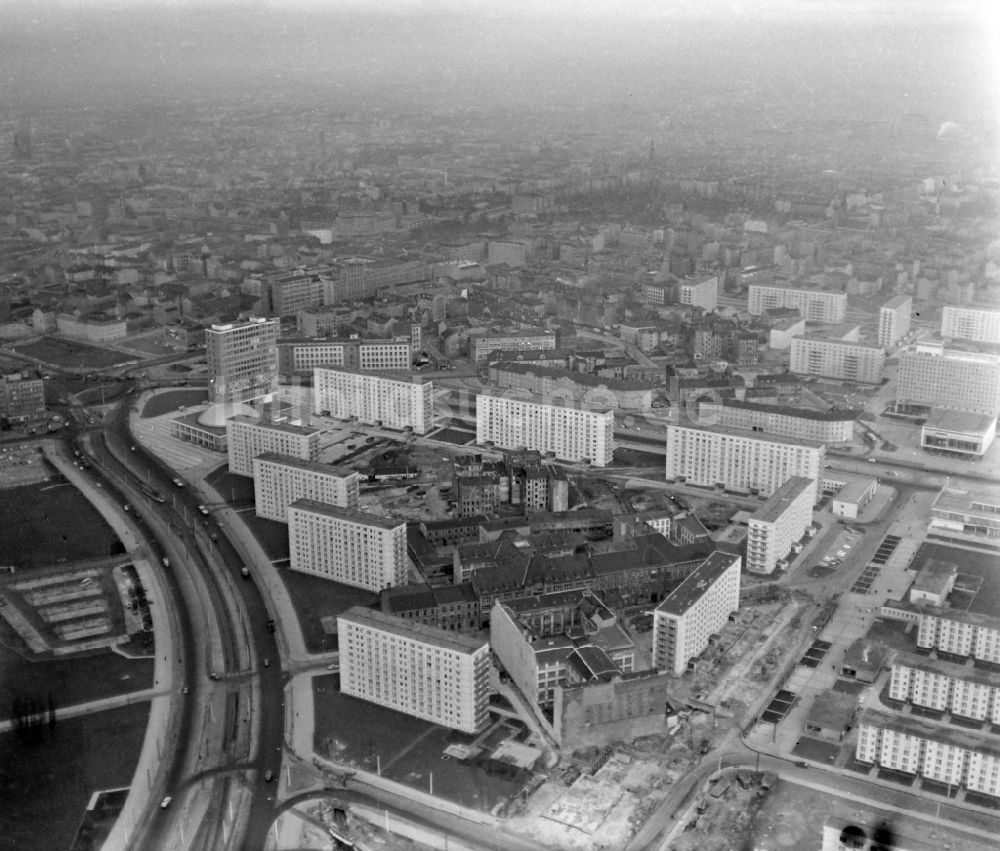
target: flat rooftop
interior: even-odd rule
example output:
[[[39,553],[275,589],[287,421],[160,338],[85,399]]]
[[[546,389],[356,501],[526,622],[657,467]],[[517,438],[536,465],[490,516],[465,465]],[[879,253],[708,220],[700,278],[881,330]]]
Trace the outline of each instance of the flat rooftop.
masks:
[[[833,500],[838,502],[847,503],[858,503],[871,486],[876,483],[875,479],[871,477],[845,477],[847,480],[845,485],[834,495]]]
[[[896,295],[881,307],[885,309],[895,310],[906,305],[907,301],[912,304],[912,297],[907,295]]]
[[[717,426],[691,426],[676,424],[667,424],[668,436],[671,430],[683,430],[692,432],[716,434],[747,440],[777,444],[804,446],[818,449],[825,447],[824,443],[791,437],[780,436],[766,436],[740,429]]]
[[[816,484],[815,480],[800,476],[792,476],[781,485],[753,515],[750,519],[765,522],[776,522],[795,500],[801,496],[803,492],[815,490]]]
[[[935,409],[928,417],[923,428],[928,428],[965,434],[983,435],[996,429],[997,421],[997,415],[982,414],[944,409]]]
[[[893,663],[926,672],[948,677],[967,682],[993,687],[997,686],[997,673],[989,671],[970,665],[935,659],[919,654],[898,651]]]
[[[320,473],[338,478],[347,478],[358,474],[353,471],[341,472],[336,471],[326,464],[271,452],[256,456],[256,460],[279,464],[305,471]]]
[[[387,380],[402,384],[415,385],[431,384],[431,380],[425,380],[421,375],[408,372],[404,370],[394,371],[380,370],[363,370],[358,368],[328,365],[313,367],[314,373],[327,372],[332,372],[350,375]]]
[[[390,530],[406,526],[405,520],[398,521],[354,509],[347,509],[310,499],[299,499],[289,505],[289,507],[343,520],[361,525],[378,527],[383,529]]]
[[[304,436],[308,436],[320,433],[320,428],[311,426],[298,426],[286,423],[280,423],[261,421],[260,419],[244,415],[239,415],[226,420],[229,423],[252,425],[277,431]]]
[[[488,644],[486,640],[478,639],[458,633],[443,630],[437,627],[416,623],[387,614],[380,611],[359,606],[355,606],[338,616],[338,621],[344,621],[368,627],[387,633],[456,652],[469,654],[477,652]]]
[[[936,509],[951,512],[987,515],[995,520],[1000,520],[1000,512],[996,512],[986,509],[973,507],[973,503],[989,506],[1000,507],[1000,487],[983,484],[977,486],[975,491],[967,491],[944,487],[932,506],[932,510]]]
[[[678,616],[684,615],[740,556],[717,551],[713,553],[703,562],[671,593],[657,607],[656,611]]]

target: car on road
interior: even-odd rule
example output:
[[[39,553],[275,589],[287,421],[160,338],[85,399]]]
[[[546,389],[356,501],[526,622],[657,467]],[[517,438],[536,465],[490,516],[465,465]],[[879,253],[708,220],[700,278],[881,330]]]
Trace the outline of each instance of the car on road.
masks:
[[[172,480],[173,484],[178,487],[181,488],[185,486],[184,482],[178,477],[174,477]]]
[[[209,679],[214,681],[218,681],[220,678],[219,674],[215,672],[211,672],[210,674],[209,672]]]
[[[208,509],[205,505],[201,504],[197,505],[199,511],[204,515],[209,515],[210,513]]]
[[[269,668],[270,666],[270,660],[266,658],[263,660],[263,664],[265,668]]]
[[[172,796],[167,796],[162,799],[160,806],[163,810],[169,807],[172,801]]]
[[[274,779],[274,772],[271,770],[267,770],[264,777],[265,782],[272,782]]]
[[[169,558],[165,557],[163,557],[162,562],[164,567],[170,567],[170,562]]]
[[[809,768],[810,766],[808,762],[801,760],[798,761],[794,764],[798,767],[803,768]]]
[[[276,628],[275,626],[275,622],[273,619],[269,619],[266,624],[266,628],[268,633],[274,633]]]

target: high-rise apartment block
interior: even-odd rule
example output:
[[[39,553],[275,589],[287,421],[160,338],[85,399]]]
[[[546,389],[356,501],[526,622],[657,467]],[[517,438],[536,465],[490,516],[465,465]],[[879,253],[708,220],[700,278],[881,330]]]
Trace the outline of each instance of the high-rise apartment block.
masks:
[[[527,351],[550,350],[556,349],[556,333],[552,331],[534,330],[502,333],[487,333],[471,335],[469,339],[470,359],[477,365],[482,365],[487,362],[489,354],[494,351],[516,352]]]
[[[748,292],[748,312],[755,316],[779,308],[797,309],[806,321],[824,324],[836,324],[844,321],[847,305],[847,293],[755,284],[750,286]]]
[[[857,412],[840,409],[832,409],[824,411],[740,400],[729,398],[711,402],[700,401],[697,411],[697,425],[733,428],[781,437],[787,437],[829,444],[851,443],[853,439]]]
[[[286,513],[288,525],[291,569],[376,592],[406,582],[408,573],[406,550],[406,524],[368,513],[327,504],[308,499],[300,499],[289,505]]]
[[[885,359],[885,350],[880,346],[872,346],[860,343],[826,339],[812,334],[791,339],[790,371],[795,374],[819,376],[860,383],[875,384],[881,382]]]
[[[754,493],[769,497],[790,477],[799,475],[818,483],[824,466],[826,447],[823,443],[786,438],[756,436],[739,430],[716,427],[702,428],[672,424],[667,426],[666,449],[666,478],[671,481],[681,478],[690,483],[706,486],[720,485],[731,490]],[[814,490],[812,497],[814,504],[818,496]]]
[[[904,406],[942,407],[954,410],[988,414],[1000,414],[1000,355],[945,349],[942,344],[922,343],[908,347],[900,353],[896,397],[897,404]]]
[[[476,733],[486,726],[488,718],[490,651],[488,642],[423,624],[405,620],[357,605],[338,617],[340,692],[384,707],[467,733]]]
[[[684,673],[690,661],[702,653],[708,645],[710,636],[720,631],[732,613],[739,609],[741,558],[737,555],[715,551],[655,608],[652,645],[654,666],[678,676]]]
[[[315,367],[313,375],[313,395],[314,413],[345,419],[356,417],[359,421],[402,430],[410,427],[415,434],[424,434],[433,424],[433,383],[414,377],[403,377],[365,372],[344,367]]]
[[[333,366],[353,368],[368,371],[396,370],[407,371],[412,367],[413,351],[410,336],[403,339],[301,340],[279,340],[279,370],[282,375],[312,371],[317,366]]]
[[[287,506],[299,499],[309,499],[343,508],[354,509],[358,503],[360,475],[355,472],[339,473],[327,465],[272,453],[266,453],[253,459],[256,516],[287,523]]]
[[[279,319],[254,318],[247,321],[211,326],[205,334],[209,382],[209,397],[211,402],[232,403],[251,403],[259,401],[269,401],[278,388],[278,369],[277,342],[279,330]]]
[[[897,295],[881,306],[879,315],[878,344],[886,350],[890,350],[895,347],[897,343],[909,333],[911,321],[912,307],[912,297],[903,295]]]
[[[981,309],[948,305],[943,308],[941,324],[941,338],[965,340],[995,345],[1000,344],[1000,310]]]
[[[306,461],[314,461],[318,458],[320,430],[316,428],[271,422],[250,416],[240,415],[226,420],[227,447],[230,472],[246,476],[254,476],[253,460],[264,453],[274,453]]]
[[[718,276],[709,276],[701,280],[685,279],[680,280],[678,284],[678,300],[680,304],[699,307],[708,312],[714,311],[718,303],[719,280]]]
[[[814,499],[816,495],[816,481],[799,476],[792,476],[749,518],[748,527],[746,566],[749,572],[764,574],[772,573],[780,560],[788,554],[793,544],[802,538],[811,524]]]
[[[611,462],[614,448],[614,416],[611,410],[600,412],[577,408],[543,404],[479,393],[476,398],[477,410],[477,442],[484,443],[489,441],[502,448],[512,449],[521,447],[542,452],[552,452],[558,458],[570,461],[580,461],[587,459],[596,466],[604,466]]]

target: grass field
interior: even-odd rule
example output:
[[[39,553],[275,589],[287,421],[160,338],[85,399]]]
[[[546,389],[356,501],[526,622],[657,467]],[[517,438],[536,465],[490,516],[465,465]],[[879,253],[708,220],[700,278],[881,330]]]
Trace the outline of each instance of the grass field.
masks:
[[[62,560],[76,561],[108,554],[117,537],[93,506],[72,486],[65,484],[54,486],[50,483],[0,490],[0,564],[17,566],[19,570],[56,563]]]
[[[148,400],[141,411],[141,418],[151,418],[175,411],[180,406],[188,407],[205,403],[207,399],[207,389],[194,389],[190,390],[178,389],[157,394]]]
[[[17,352],[47,364],[73,369],[104,368],[133,359],[126,354],[118,351],[89,345],[60,338],[48,337],[16,348]]]
[[[317,753],[372,771],[380,766],[382,775],[425,792],[430,792],[432,772],[434,795],[480,811],[487,811],[518,789],[518,784],[491,774],[471,763],[444,757],[444,750],[451,744],[470,744],[477,737],[452,730],[340,693],[337,675],[329,675],[313,679],[316,705],[314,743]]]
[[[153,686],[153,662],[152,658],[128,659],[109,650],[86,655],[78,655],[31,662],[9,648],[13,641],[13,632],[5,621],[0,621],[0,638],[4,639],[0,651],[0,680],[3,684],[3,698],[0,702],[0,719],[8,719],[11,714],[11,703],[15,697],[47,699],[48,695],[52,695],[57,708],[133,692]]]
[[[15,733],[0,734],[0,794],[4,803],[0,808],[0,851],[21,851],[25,849],[64,849],[70,846],[91,794],[97,790],[130,785],[146,728],[149,709],[148,702],[76,718],[58,719],[54,728],[41,733],[38,741],[24,741]]]
[[[305,643],[309,652],[316,653],[337,650],[337,635],[324,632],[322,621],[324,617],[336,617],[354,605],[370,606],[377,601],[377,595],[368,591],[339,583],[319,577],[293,571],[287,568],[280,568],[279,573],[291,598],[301,626]]]

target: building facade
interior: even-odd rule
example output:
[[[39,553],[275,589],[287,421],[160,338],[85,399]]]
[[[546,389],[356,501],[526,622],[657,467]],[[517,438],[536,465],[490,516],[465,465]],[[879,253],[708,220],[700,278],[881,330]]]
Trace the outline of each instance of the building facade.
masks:
[[[324,464],[270,453],[253,458],[253,470],[256,516],[287,523],[287,507],[296,500],[304,498],[349,509],[357,509],[360,477],[356,472],[341,474]]]
[[[319,454],[320,429],[264,421],[248,416],[241,415],[226,420],[226,435],[229,466],[230,472],[245,476],[254,476],[254,458],[267,453],[274,453],[304,461],[316,461]]]
[[[900,353],[896,396],[897,404],[906,406],[939,407],[955,410],[987,414],[1000,414],[1000,355],[944,349],[943,345],[921,343],[907,348]]]
[[[1000,344],[1000,310],[982,309],[948,305],[943,307],[940,333],[942,338],[949,339],[967,340],[994,345]]]
[[[487,642],[422,624],[412,623],[381,612],[356,606],[338,617],[338,634],[340,653],[340,688],[343,693],[450,728],[473,734],[483,729],[488,721],[490,650]]]
[[[791,476],[801,476],[816,482],[820,480],[825,460],[826,448],[824,444],[790,438],[775,438],[755,435],[742,431],[717,427],[698,428],[671,424],[667,426],[666,449],[666,479],[672,481],[682,478],[691,483],[706,486],[721,486],[736,491],[754,493],[769,497]],[[813,492],[813,504],[819,495]]]
[[[748,572],[763,574],[771,574],[780,560],[790,552],[792,545],[804,536],[812,521],[813,499],[816,493],[816,481],[794,475],[780,486],[761,508],[750,517],[748,525],[746,564]]]
[[[895,716],[867,709],[858,722],[858,737],[855,756],[858,761],[915,775],[950,786],[1000,798],[1000,747],[992,740],[972,735],[963,730],[933,724],[903,715]]]
[[[376,373],[368,373],[344,367],[315,367],[313,374],[313,395],[314,413],[345,419],[356,417],[359,421],[402,430],[410,427],[415,434],[423,434],[431,428],[433,421],[432,403],[433,399],[433,382]]]
[[[84,316],[78,316],[66,313],[61,313],[56,316],[56,326],[59,333],[70,338],[96,343],[107,343],[125,338],[127,334],[127,326],[125,320],[112,317]]]
[[[680,304],[699,307],[708,312],[712,312],[717,308],[718,300],[719,280],[718,276],[712,276],[699,280],[684,279],[678,282],[678,300]]]
[[[913,654],[898,654],[893,664],[889,687],[889,695],[891,699],[942,712],[947,712],[978,721],[987,721],[1000,727],[1000,681],[989,672],[977,668]]]
[[[880,346],[870,346],[865,344],[832,340],[810,335],[793,338],[791,342],[790,371],[794,374],[811,375],[874,385],[881,381],[885,360],[885,350]]]
[[[732,613],[739,609],[740,578],[741,559],[738,555],[716,552],[695,569],[654,611],[653,638],[652,644],[654,667],[680,677],[687,669],[690,661],[701,654],[708,645],[710,636],[720,631]]]
[[[491,442],[502,448],[513,449],[521,447],[545,453],[552,452],[558,458],[570,461],[580,461],[587,459],[596,466],[604,466],[611,462],[614,448],[614,415],[612,411],[590,411],[585,409],[543,404],[479,393],[476,398],[477,410],[477,443]]]
[[[494,351],[506,351],[513,352],[547,350],[556,350],[556,333],[552,331],[522,331],[520,332],[476,334],[469,336],[469,356],[475,365],[480,366],[487,362],[489,354]]]
[[[847,294],[843,292],[804,289],[767,285],[751,284],[748,290],[748,312],[756,316],[780,308],[797,309],[806,321],[823,324],[836,324],[844,321],[847,305]]]
[[[394,370],[409,371],[412,365],[413,355],[411,340],[408,336],[404,339],[308,340],[295,340],[279,341],[279,372],[284,375],[311,371],[318,366],[338,366],[370,371]]]
[[[879,315],[878,344],[886,350],[892,350],[910,331],[912,308],[912,296],[897,295],[885,304],[881,306]]]
[[[376,592],[389,587],[407,582],[408,570],[406,556],[406,524],[356,510],[342,508],[308,499],[299,499],[287,507],[291,569]]]
[[[211,402],[234,403],[251,403],[271,400],[278,387],[278,371],[277,342],[279,330],[279,319],[254,318],[247,321],[211,326],[205,333],[206,355],[209,379],[209,398]]]
[[[930,649],[993,664],[1000,664],[1000,616],[993,616],[952,608],[929,606],[918,610],[916,643],[919,648]]]
[[[44,416],[46,409],[45,403],[44,380],[28,378],[22,373],[16,372],[0,376],[0,416],[11,423],[21,423],[30,421]]]

